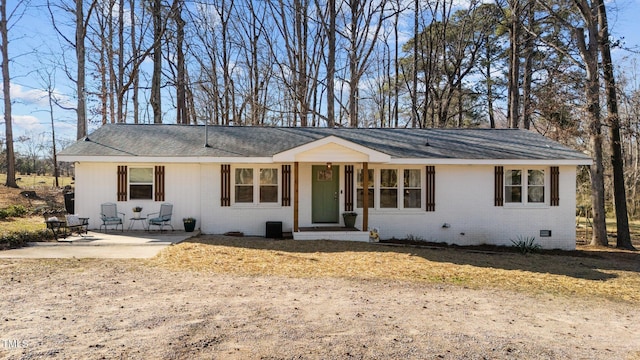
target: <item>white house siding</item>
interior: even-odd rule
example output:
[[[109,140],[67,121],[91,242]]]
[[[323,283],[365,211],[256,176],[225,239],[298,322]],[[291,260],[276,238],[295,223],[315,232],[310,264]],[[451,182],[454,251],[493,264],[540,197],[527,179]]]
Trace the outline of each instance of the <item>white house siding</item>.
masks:
[[[284,231],[291,231],[293,227],[293,198],[289,207],[280,206],[281,196],[281,164],[246,164],[238,165],[232,164],[231,173],[231,206],[221,207],[221,164],[204,164],[202,167],[200,188],[203,195],[201,204],[203,221],[201,231],[206,234],[219,234],[231,231],[240,231],[246,235],[265,236],[266,222],[271,221],[282,221]],[[236,167],[251,168],[269,167],[278,168],[279,184],[278,204],[234,204],[234,171]],[[291,180],[293,188],[293,174]]]
[[[520,238],[535,237],[537,243],[546,248],[575,249],[575,166],[560,166],[560,206],[539,205],[531,206],[506,204],[500,207],[494,206],[494,166],[436,166],[436,203],[434,212],[407,210],[369,209],[369,228],[378,228],[382,239],[394,238],[418,237],[427,241],[442,242],[461,245],[478,245],[483,244],[512,245],[511,241]],[[545,197],[547,205],[549,200],[549,167],[545,167],[546,184],[545,189]],[[540,230],[551,230],[552,237],[540,237]],[[361,225],[361,215],[358,221]]]
[[[378,228],[382,239],[414,236],[429,241],[471,245],[483,244],[510,245],[512,239],[532,237],[545,248],[575,249],[575,166],[560,166],[560,206],[539,205],[531,206],[506,204],[501,207],[494,206],[494,165],[436,165],[436,199],[434,212],[424,211],[425,169],[426,164],[405,166],[370,164],[370,169],[393,168],[402,169],[419,167],[422,171],[423,209],[369,209],[369,229]],[[232,201],[229,207],[221,207],[221,165],[216,163],[202,164],[155,163],[144,164],[129,163],[98,163],[76,162],[76,213],[90,217],[90,228],[97,229],[100,225],[100,204],[106,202],[118,203],[118,210],[126,214],[126,227],[132,214],[132,207],[138,205],[144,207],[143,214],[158,211],[161,203],[152,200],[117,202],[117,166],[165,166],[165,201],[174,204],[173,226],[180,230],[183,217],[192,216],[198,220],[197,226],[206,234],[218,234],[230,231],[240,231],[248,235],[264,236],[266,221],[282,221],[284,232],[293,230],[293,195],[294,177],[291,163],[291,206],[283,207],[279,204],[233,204],[233,172],[237,165],[232,164]],[[323,163],[299,163],[299,227],[311,226],[311,165]],[[344,211],[344,163],[333,162],[334,166],[340,166],[340,212]],[[281,164],[243,164],[239,167],[278,167],[280,182],[282,181]],[[549,167],[545,166],[545,201],[549,204]],[[359,214],[356,225],[362,227],[362,209],[355,209]],[[540,230],[551,230],[552,237],[540,237]],[[361,163],[355,163],[356,169],[361,168]],[[523,169],[534,168],[522,165]]]
[[[197,226],[198,228],[201,220],[200,199],[200,164],[116,163],[96,163],[80,162],[75,165],[76,186],[75,191],[75,207],[76,213],[90,218],[89,223],[89,229],[98,229],[102,223],[100,219],[100,204],[107,202],[117,203],[118,211],[125,213],[125,229],[129,224],[129,219],[133,216],[132,207],[137,206],[143,206],[142,215],[159,211],[161,203],[165,202],[173,204],[172,226],[177,229],[182,229],[182,217],[194,216],[198,221]],[[151,167],[155,165],[165,165],[165,201],[161,202],[150,200],[131,200],[121,202],[117,201],[117,168],[120,164],[130,167]]]

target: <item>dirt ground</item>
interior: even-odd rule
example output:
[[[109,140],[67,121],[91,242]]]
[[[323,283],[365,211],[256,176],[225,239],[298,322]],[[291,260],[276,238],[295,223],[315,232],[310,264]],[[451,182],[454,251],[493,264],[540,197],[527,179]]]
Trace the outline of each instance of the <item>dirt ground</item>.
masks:
[[[422,359],[606,359],[640,359],[640,313],[630,304],[602,301],[596,302],[544,295],[533,296],[496,290],[473,290],[460,287],[389,281],[358,281],[331,278],[307,279],[256,276],[248,277],[192,272],[174,272],[134,260],[6,260],[0,261],[0,358],[13,359],[103,359],[376,359],[399,358]]]

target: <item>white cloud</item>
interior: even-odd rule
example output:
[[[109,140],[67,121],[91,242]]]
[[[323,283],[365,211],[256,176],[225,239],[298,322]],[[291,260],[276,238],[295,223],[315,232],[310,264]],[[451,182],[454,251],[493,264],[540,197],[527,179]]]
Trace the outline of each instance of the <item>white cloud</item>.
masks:
[[[34,88],[28,88],[19,84],[11,83],[10,87],[11,97],[13,102],[25,105],[34,105],[38,107],[48,107],[48,93],[46,90]],[[54,90],[53,92],[53,96],[61,106],[70,107],[76,106],[73,99]]]
[[[28,132],[35,132],[35,133],[39,132],[44,131],[44,129],[38,118],[34,116],[28,115],[12,115],[13,125],[16,129],[16,133],[21,132],[19,133]]]
[[[22,86],[14,83],[12,83],[10,88],[11,96],[12,100],[22,102],[26,104],[31,104],[41,106],[47,105],[47,94],[44,90],[38,89],[26,89]]]

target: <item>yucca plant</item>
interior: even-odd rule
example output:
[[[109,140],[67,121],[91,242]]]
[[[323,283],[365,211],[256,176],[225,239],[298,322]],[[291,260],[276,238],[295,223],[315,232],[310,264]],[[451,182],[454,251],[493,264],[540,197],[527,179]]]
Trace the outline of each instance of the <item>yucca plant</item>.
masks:
[[[518,236],[516,240],[511,239],[511,241],[518,250],[523,254],[535,253],[542,249],[542,246],[535,241],[535,237],[522,236]]]

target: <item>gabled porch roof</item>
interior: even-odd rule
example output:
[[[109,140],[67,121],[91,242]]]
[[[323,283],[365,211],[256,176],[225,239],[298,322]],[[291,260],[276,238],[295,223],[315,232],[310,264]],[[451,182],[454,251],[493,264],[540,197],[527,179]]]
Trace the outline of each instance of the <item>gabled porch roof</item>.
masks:
[[[272,157],[274,162],[359,162],[386,163],[391,160],[391,156],[387,154],[362,146],[332,135],[276,154]]]

